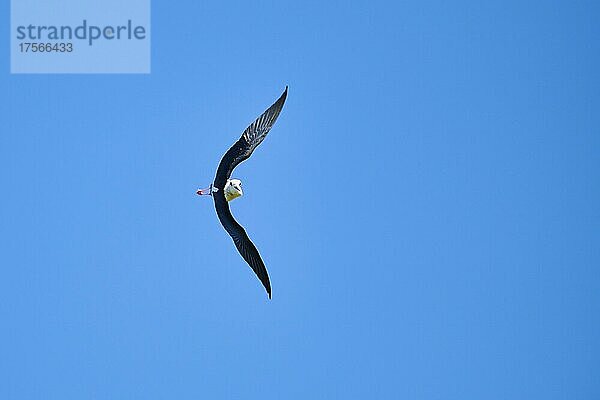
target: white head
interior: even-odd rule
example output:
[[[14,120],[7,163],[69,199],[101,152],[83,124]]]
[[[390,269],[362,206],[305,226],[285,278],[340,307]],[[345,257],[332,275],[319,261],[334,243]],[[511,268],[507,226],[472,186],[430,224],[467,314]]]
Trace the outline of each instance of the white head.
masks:
[[[227,201],[230,201],[234,199],[243,195],[242,184],[240,180],[236,179],[228,179],[224,188],[224,194]]]

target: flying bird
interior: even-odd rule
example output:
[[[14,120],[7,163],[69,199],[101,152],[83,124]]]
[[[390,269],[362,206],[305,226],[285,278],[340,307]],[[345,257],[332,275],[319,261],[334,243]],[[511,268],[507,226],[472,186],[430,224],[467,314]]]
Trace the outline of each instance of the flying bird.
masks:
[[[271,285],[266,267],[256,247],[252,242],[244,229],[234,218],[230,210],[229,202],[243,195],[242,182],[238,179],[231,179],[231,174],[236,167],[251,156],[253,152],[263,141],[279,116],[287,96],[288,88],[287,85],[284,91],[277,101],[273,104],[251,124],[245,129],[241,136],[224,155],[219,163],[214,181],[208,188],[198,190],[197,195],[209,195],[213,197],[216,213],[223,227],[231,237],[239,253],[252,269],[265,288],[270,299],[271,297]]]

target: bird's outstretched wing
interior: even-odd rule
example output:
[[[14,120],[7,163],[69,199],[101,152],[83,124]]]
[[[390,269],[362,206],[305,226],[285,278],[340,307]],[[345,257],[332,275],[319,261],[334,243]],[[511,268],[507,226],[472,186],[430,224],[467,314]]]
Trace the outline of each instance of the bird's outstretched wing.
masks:
[[[271,287],[269,277],[264,263],[257,249],[248,236],[245,230],[233,217],[223,191],[226,183],[235,167],[250,157],[255,148],[263,141],[274,124],[282,109],[287,96],[287,85],[285,90],[278,100],[272,105],[245,130],[240,138],[225,154],[221,160],[217,170],[215,180],[213,184],[217,191],[213,193],[213,197],[218,218],[225,229],[232,238],[239,252],[255,273],[267,291],[269,298],[271,298]]]
[[[278,100],[272,105],[259,117],[251,124],[245,130],[242,135],[224,155],[219,164],[215,178],[214,185],[217,188],[222,190],[235,167],[245,160],[249,158],[255,149],[265,138],[277,119],[282,109],[286,99],[288,89],[286,85],[285,90]]]
[[[269,298],[271,298],[271,287],[269,277],[264,263],[257,249],[249,238],[244,228],[236,221],[232,215],[227,201],[221,190],[213,194],[216,212],[221,223],[225,229],[232,238],[235,245],[241,255],[249,265],[257,276],[267,291]]]

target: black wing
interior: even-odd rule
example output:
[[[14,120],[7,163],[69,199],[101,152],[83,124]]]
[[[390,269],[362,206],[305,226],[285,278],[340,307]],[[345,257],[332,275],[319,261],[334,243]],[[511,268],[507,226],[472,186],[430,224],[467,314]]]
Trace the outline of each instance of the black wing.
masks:
[[[243,227],[236,221],[232,215],[227,201],[222,190],[213,193],[216,212],[221,223],[225,229],[232,238],[239,252],[255,273],[267,291],[269,298],[271,298],[271,287],[268,273],[257,249],[251,241]]]
[[[215,178],[214,186],[222,190],[235,167],[245,160],[249,158],[255,149],[264,139],[274,124],[282,109],[287,96],[288,87],[286,86],[285,90],[278,100],[250,125],[246,129],[242,135],[224,155],[219,164]]]
[[[278,100],[270,107],[245,130],[239,140],[225,153],[218,167],[213,186],[218,189],[213,195],[216,212],[221,223],[233,240],[239,252],[255,273],[267,291],[269,298],[271,298],[271,286],[267,270],[257,249],[249,238],[244,228],[234,219],[224,195],[223,189],[232,172],[237,165],[249,158],[254,150],[264,139],[274,124],[282,109],[287,96],[287,85],[285,90]]]

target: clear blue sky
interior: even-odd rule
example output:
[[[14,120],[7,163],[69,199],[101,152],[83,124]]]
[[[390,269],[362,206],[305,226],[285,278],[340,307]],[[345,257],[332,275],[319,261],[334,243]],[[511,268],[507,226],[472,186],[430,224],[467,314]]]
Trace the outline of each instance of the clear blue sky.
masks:
[[[600,398],[600,185],[600,8],[596,2],[352,2],[190,2],[152,2],[152,73],[148,75],[9,75],[8,24],[3,28],[1,88],[0,305],[0,399],[595,399]],[[244,129],[289,84],[289,99],[273,131],[253,156],[233,174],[244,181],[245,197],[232,202],[232,210],[262,252],[274,285],[271,302],[217,221],[211,199],[195,196],[195,188],[211,183],[219,158]],[[1,18],[8,22],[9,6],[3,3]]]

